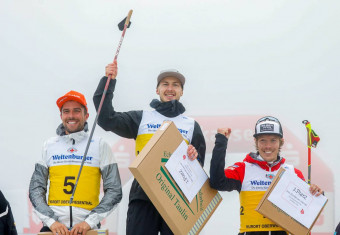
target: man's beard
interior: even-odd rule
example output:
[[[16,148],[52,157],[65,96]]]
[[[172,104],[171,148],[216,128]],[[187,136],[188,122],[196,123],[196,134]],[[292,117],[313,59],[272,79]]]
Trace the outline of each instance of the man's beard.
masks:
[[[69,134],[78,132],[83,130],[84,128],[85,123],[81,124],[80,122],[78,125],[75,129],[69,129],[67,123],[67,122],[74,121],[78,121],[80,120],[71,119],[69,120],[67,120],[66,124],[64,126],[65,132]]]

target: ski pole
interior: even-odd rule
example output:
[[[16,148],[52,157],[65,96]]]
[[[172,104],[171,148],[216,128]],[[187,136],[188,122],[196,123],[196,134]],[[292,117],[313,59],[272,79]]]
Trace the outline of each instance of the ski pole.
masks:
[[[107,79],[103,94],[100,103],[94,122],[86,147],[85,151],[76,180],[76,181],[73,188],[72,194],[70,198],[70,226],[72,229],[72,205],[74,198],[74,196],[78,183],[82,170],[84,164],[87,156],[88,151],[91,141],[97,122],[107,91],[111,78],[110,74]],[[130,24],[131,24],[130,19],[133,11],[131,10],[130,10],[126,18],[118,24],[119,30],[123,31],[115,54],[114,61],[116,61],[125,35],[126,29],[129,28]],[[123,26],[122,28],[122,23],[124,24]]]
[[[316,147],[317,145],[320,140],[319,136],[312,130],[310,122],[307,120],[305,120],[301,122],[305,125],[307,132],[307,138],[308,156],[308,183],[310,186],[311,182],[311,147],[317,148]]]

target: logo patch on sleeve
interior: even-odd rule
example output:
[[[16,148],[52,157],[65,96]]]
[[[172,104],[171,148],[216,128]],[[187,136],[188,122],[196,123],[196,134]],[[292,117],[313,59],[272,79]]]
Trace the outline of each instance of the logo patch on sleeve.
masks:
[[[226,168],[229,170],[236,170],[234,169],[240,167],[237,165],[233,165]]]

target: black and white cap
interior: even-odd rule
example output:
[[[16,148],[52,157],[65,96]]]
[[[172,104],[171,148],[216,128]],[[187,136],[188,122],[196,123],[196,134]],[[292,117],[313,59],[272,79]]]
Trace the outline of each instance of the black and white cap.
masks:
[[[283,135],[282,126],[277,118],[269,116],[265,116],[267,117],[263,117],[258,120],[255,127],[255,134],[252,136],[256,137],[260,135],[267,134],[274,134],[280,136],[282,139]]]
[[[182,87],[183,87],[185,83],[185,79],[184,75],[179,72],[178,70],[174,69],[167,69],[169,70],[165,70],[161,71],[157,79],[157,87],[160,82],[160,81],[166,77],[174,77],[179,79],[182,85]]]

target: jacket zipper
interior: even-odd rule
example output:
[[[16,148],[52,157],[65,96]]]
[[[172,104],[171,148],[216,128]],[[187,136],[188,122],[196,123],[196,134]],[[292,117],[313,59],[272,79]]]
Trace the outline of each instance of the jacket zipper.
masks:
[[[70,212],[70,226],[71,230],[73,226],[73,215],[72,211],[73,213],[72,209],[72,205],[69,206]],[[75,139],[71,138],[72,141],[72,145],[75,145]]]

